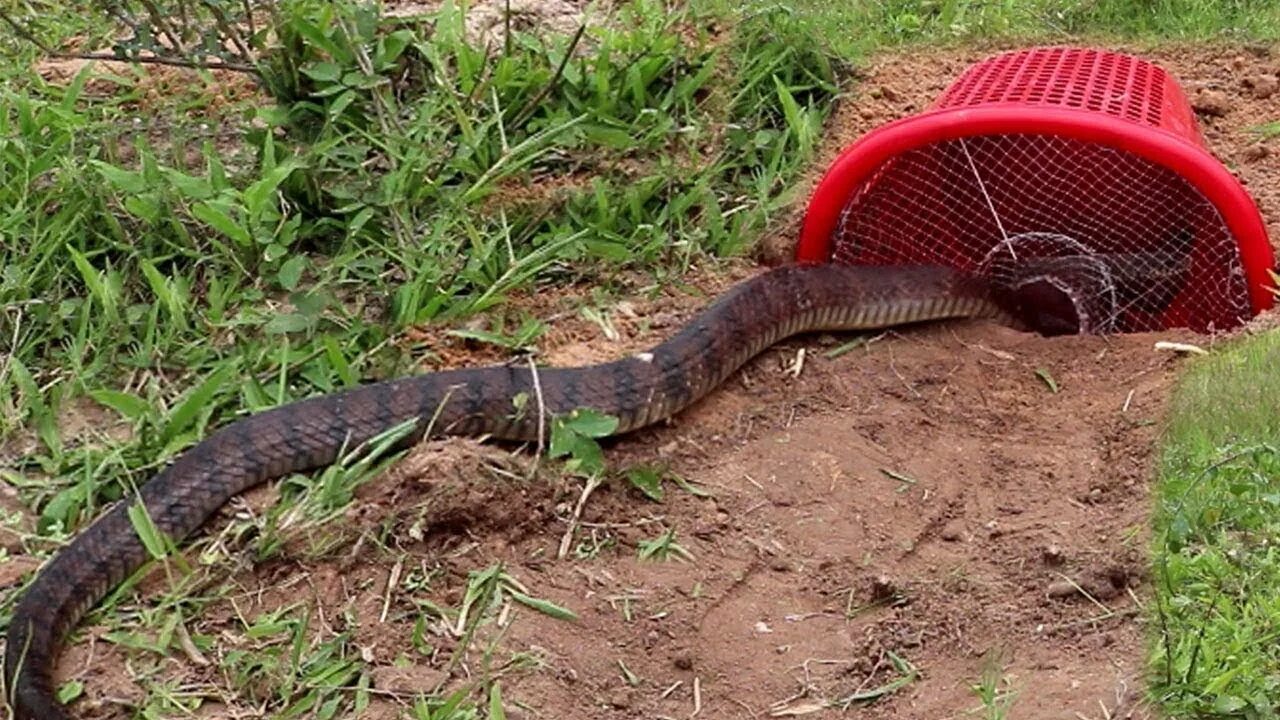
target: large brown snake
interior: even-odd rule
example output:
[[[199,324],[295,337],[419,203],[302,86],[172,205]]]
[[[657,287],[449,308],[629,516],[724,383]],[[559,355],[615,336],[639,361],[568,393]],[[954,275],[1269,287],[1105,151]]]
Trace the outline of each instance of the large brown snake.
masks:
[[[729,290],[671,338],[647,352],[604,364],[573,368],[499,366],[438,372],[371,384],[282,406],[232,422],[188,450],[141,488],[139,495],[155,525],[177,543],[194,531],[233,496],[268,479],[329,465],[344,447],[353,448],[402,422],[416,420],[416,429],[399,447],[421,439],[430,426],[432,435],[482,435],[514,441],[535,441],[544,418],[587,407],[619,418],[618,435],[667,419],[698,400],[759,352],[786,337],[805,332],[870,329],[948,318],[1009,318],[987,284],[941,267],[856,267],[826,264],[775,268]],[[118,503],[48,562],[17,603],[8,633],[4,678],[15,720],[66,720],[69,716],[55,699],[53,670],[61,642],[87,611],[147,560],[147,553],[128,517],[135,498]],[[512,399],[524,393],[528,412],[516,413]]]

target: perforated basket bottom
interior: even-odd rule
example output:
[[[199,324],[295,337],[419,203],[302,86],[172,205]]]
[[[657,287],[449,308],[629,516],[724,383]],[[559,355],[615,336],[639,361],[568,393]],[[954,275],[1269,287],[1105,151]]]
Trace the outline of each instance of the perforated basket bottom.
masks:
[[[899,154],[880,167],[850,196],[834,233],[833,262],[874,265],[942,264],[1008,284],[1016,277],[1026,280],[1029,261],[1075,300],[1083,330],[1093,332],[1134,332],[1186,326],[1200,332],[1233,328],[1252,316],[1247,286],[1236,245],[1217,209],[1194,186],[1172,171],[1125,151],[1061,137],[1033,135],[994,135],[946,141]]]

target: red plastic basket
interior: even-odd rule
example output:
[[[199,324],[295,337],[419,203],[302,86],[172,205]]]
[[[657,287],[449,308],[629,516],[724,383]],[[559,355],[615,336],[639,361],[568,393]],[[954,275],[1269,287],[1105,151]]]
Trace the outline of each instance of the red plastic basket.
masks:
[[[940,263],[978,274],[991,274],[1002,254],[1015,258],[1077,256],[1158,258],[1158,266],[1117,291],[1112,270],[1098,263],[1106,320],[1098,330],[1125,332],[1184,326],[1201,331],[1232,328],[1273,305],[1268,272],[1275,262],[1258,207],[1239,182],[1206,148],[1184,93],[1164,70],[1139,58],[1094,49],[1047,47],[1005,53],[971,66],[923,113],[880,126],[843,151],[814,191],[797,246],[797,261],[880,265]]]

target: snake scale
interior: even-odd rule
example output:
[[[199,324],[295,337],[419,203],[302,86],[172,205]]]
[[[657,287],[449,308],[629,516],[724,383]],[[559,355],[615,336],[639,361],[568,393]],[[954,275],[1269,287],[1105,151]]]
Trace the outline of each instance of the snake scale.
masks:
[[[570,368],[537,368],[509,365],[443,371],[374,383],[278,407],[231,422],[183,453],[139,490],[138,496],[118,503],[49,560],[17,602],[8,633],[4,675],[10,707],[16,720],[66,720],[70,717],[54,695],[54,668],[60,646],[81,618],[118,584],[144,564],[148,555],[129,519],[128,508],[140,499],[156,527],[178,542],[195,531],[233,496],[268,479],[329,465],[344,448],[353,448],[404,422],[416,421],[415,430],[399,444],[401,448],[428,435],[484,436],[513,441],[535,441],[546,418],[586,407],[619,418],[618,435],[670,418],[705,395],[754,356],[783,338],[805,332],[870,329],[952,318],[1012,318],[989,284],[945,268],[928,266],[882,268],[825,264],[774,268],[728,290],[668,340],[645,352],[603,364]],[[516,411],[515,397],[526,396],[525,412]]]

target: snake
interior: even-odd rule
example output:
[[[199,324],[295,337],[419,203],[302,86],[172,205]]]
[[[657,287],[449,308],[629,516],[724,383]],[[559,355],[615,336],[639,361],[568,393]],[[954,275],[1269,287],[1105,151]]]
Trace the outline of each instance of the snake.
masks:
[[[364,384],[268,409],[229,422],[180,454],[140,488],[112,506],[44,564],[16,602],[7,635],[4,676],[7,699],[15,720],[71,720],[66,707],[55,698],[54,668],[62,646],[81,618],[151,557],[130,519],[130,509],[141,504],[157,529],[177,544],[192,534],[235,495],[268,480],[333,464],[345,449],[360,447],[393,428],[409,425],[413,429],[387,450],[403,449],[428,437],[467,436],[519,442],[541,441],[547,421],[585,408],[617,418],[616,436],[668,420],[702,398],[758,354],[782,340],[802,333],[870,330],[954,319],[989,319],[1020,327],[1024,323],[995,285],[974,274],[934,265],[859,266],[828,263],[785,265],[766,270],[726,290],[660,345],[613,361],[576,367],[539,367],[531,362],[442,370]]]

